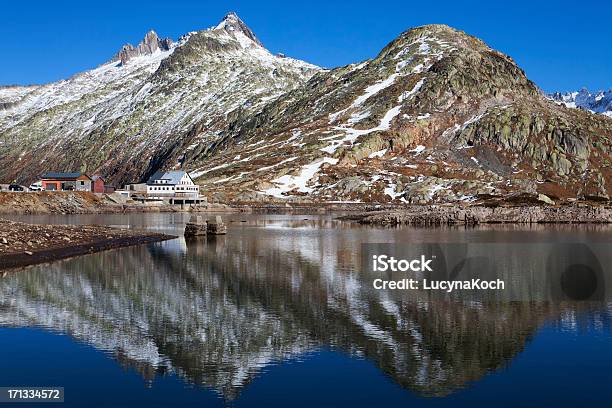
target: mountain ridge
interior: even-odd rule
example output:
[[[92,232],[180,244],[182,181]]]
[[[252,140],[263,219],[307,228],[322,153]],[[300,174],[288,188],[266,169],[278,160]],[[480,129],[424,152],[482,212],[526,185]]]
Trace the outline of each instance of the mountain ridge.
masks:
[[[225,28],[239,25],[234,15],[229,15],[216,27],[187,34],[165,49],[159,47],[158,37],[149,33],[139,47],[122,62],[117,57],[92,70],[77,74],[69,79],[33,88],[7,89],[0,90],[0,103],[10,103],[8,109],[0,110],[0,144],[0,176],[24,181],[37,178],[51,164],[56,170],[71,169],[102,173],[110,180],[119,184],[140,179],[156,171],[168,155],[168,149],[188,149],[195,143],[185,141],[192,134],[188,132],[196,123],[208,133],[199,137],[213,140],[233,110],[251,111],[306,79],[319,68],[298,60],[276,57],[238,30],[231,32]],[[224,27],[216,28],[225,21]],[[57,148],[61,153],[52,153]]]
[[[429,25],[408,29],[384,47],[374,58],[328,71],[294,59],[272,55],[235,13],[229,13],[216,27],[187,34],[164,50],[157,35],[146,35],[142,52],[115,66],[102,66],[111,73],[123,68],[127,74],[112,76],[97,89],[88,81],[76,101],[69,98],[72,82],[49,93],[61,96],[55,108],[33,106],[31,116],[12,106],[12,116],[0,110],[0,152],[8,150],[7,160],[0,159],[0,175],[33,179],[48,161],[60,159],[58,167],[102,172],[114,183],[141,180],[158,169],[186,169],[209,196],[222,201],[288,201],[297,200],[414,203],[449,202],[470,203],[487,196],[510,196],[520,193],[547,195],[555,200],[595,197],[609,199],[612,120],[559,105],[545,96],[511,57],[489,47],[482,40],[445,25]],[[0,104],[30,99],[25,90],[0,91]],[[54,136],[60,143],[60,153],[46,153]],[[77,136],[61,137],[67,126]],[[74,123],[88,123],[84,130],[71,128]],[[88,149],[84,155],[74,146],[80,143]],[[128,94],[114,91],[128,86],[133,86]],[[88,79],[94,70],[76,77]]]
[[[551,99],[564,105],[571,108],[577,108],[587,110],[595,113],[599,113],[612,118],[612,88],[607,91],[602,90],[592,93],[586,88],[582,88],[580,91],[568,92],[564,93],[558,92],[548,95]]]
[[[128,63],[130,59],[140,56],[152,54],[157,51],[169,51],[173,43],[170,38],[160,39],[154,30],[149,30],[141,42],[135,47],[128,43],[122,47],[120,51],[110,60],[112,61],[120,61],[122,65]]]
[[[219,200],[258,201],[270,199],[329,200],[421,203],[476,200],[479,196],[510,195],[518,191],[550,195],[555,198],[569,198],[578,186],[577,173],[588,170],[595,172],[578,192],[578,196],[608,196],[609,173],[591,169],[585,131],[590,119],[568,112],[549,102],[510,57],[492,49],[478,39],[444,25],[429,25],[408,30],[391,42],[374,58],[364,62],[317,73],[304,85],[271,102],[260,112],[235,125],[236,132],[228,132],[216,152],[202,157],[208,164],[192,173],[207,190],[217,194]],[[263,141],[280,149],[262,158],[258,152]],[[609,156],[610,123],[603,123],[606,138],[601,146]],[[569,124],[579,122],[575,130]],[[230,197],[235,190],[243,193]]]

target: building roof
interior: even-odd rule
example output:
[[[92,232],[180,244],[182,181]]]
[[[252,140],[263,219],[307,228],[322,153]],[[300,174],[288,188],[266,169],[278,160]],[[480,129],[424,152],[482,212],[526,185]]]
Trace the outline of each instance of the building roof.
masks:
[[[46,179],[67,180],[72,180],[82,176],[84,176],[90,178],[84,174],[80,172],[49,172],[42,175],[42,179]]]
[[[98,180],[99,179],[103,181],[104,181],[104,178],[102,176],[98,175],[93,175],[92,177],[91,175],[91,180],[94,181]]]
[[[147,184],[154,184],[156,180],[166,180],[167,184],[179,184],[180,180],[187,173],[184,171],[157,171],[148,179]]]

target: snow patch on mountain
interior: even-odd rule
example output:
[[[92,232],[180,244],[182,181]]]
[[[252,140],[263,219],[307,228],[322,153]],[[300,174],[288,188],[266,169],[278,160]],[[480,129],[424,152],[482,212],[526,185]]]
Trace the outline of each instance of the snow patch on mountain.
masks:
[[[264,191],[264,194],[280,198],[285,197],[285,193],[292,191],[295,191],[303,193],[309,193],[313,191],[313,187],[306,186],[320,169],[322,165],[326,163],[334,165],[338,163],[338,159],[326,157],[312,163],[302,166],[299,175],[285,175],[272,181],[278,186]]]
[[[30,90],[26,89],[19,89],[13,92],[9,89],[5,92],[0,94],[0,103],[7,99],[17,100],[17,105],[12,109],[0,110],[0,131],[16,125],[28,119],[41,110],[48,110],[60,105],[67,104],[83,98],[88,94],[92,94],[113,83],[117,84],[116,91],[101,95],[104,101],[112,99],[135,83],[140,75],[148,76],[156,71],[162,60],[171,55],[180,43],[172,45],[171,50],[165,51],[158,50],[150,55],[139,56],[130,60],[130,64],[122,64],[117,61],[108,62],[90,71],[75,75],[70,79],[36,87]],[[145,97],[142,93],[139,97]]]

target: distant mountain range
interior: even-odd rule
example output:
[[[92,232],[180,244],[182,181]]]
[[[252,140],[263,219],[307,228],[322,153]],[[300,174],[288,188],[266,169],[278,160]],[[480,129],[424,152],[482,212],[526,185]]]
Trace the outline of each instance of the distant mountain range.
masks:
[[[612,117],[612,89],[605,91],[600,91],[592,94],[588,89],[584,88],[579,91],[564,93],[555,93],[549,96],[554,100],[564,104],[568,107],[575,108],[579,108],[594,112],[603,114],[609,117]]]
[[[216,27],[187,34],[175,42],[150,32],[138,46],[125,45],[107,64],[69,79],[44,86],[0,88],[0,180],[14,179],[27,183],[49,170],[79,170],[105,175],[112,184],[143,180],[158,169],[186,169],[209,196],[222,201],[283,201],[302,200],[412,203],[469,202],[492,196],[510,197],[520,193],[545,194],[553,199],[588,198],[607,199],[611,193],[612,118],[564,106],[581,106],[582,97],[544,96],[510,57],[494,50],[476,38],[444,25],[429,25],[408,30],[386,46],[375,58],[328,71],[299,60],[271,54],[237,15],[230,13]],[[593,97],[595,112],[603,98]]]

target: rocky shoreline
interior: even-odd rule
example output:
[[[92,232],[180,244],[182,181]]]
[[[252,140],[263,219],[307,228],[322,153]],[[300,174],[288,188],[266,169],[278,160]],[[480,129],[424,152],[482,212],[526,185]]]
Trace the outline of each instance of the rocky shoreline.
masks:
[[[22,267],[116,248],[162,241],[175,238],[175,236],[164,234],[113,228],[104,226],[80,225],[36,225],[0,219],[0,270]]]
[[[464,207],[454,206],[432,205],[430,206],[410,206],[400,209],[388,211],[369,211],[337,217],[342,220],[354,221],[362,224],[383,225],[404,225],[423,226],[456,225],[499,224],[524,224],[561,223],[574,224],[597,223],[612,223],[612,208],[601,206],[586,205],[566,206],[499,206],[495,207],[479,206],[468,206]]]
[[[231,212],[273,214],[312,214],[347,213],[337,218],[364,224],[432,226],[439,225],[464,225],[512,223],[517,224],[552,223],[612,223],[612,206],[609,201],[578,201],[556,204],[552,202],[548,203],[535,196],[523,195],[501,198],[485,198],[476,203],[416,204],[403,204],[329,201],[318,202],[310,199],[266,202],[252,202],[208,203],[195,207],[181,208],[177,206],[159,204],[151,205],[129,202],[116,202],[111,195],[106,194],[102,195],[84,192],[40,192],[38,193],[0,193],[0,214],[88,214],[166,212],[226,213]]]

